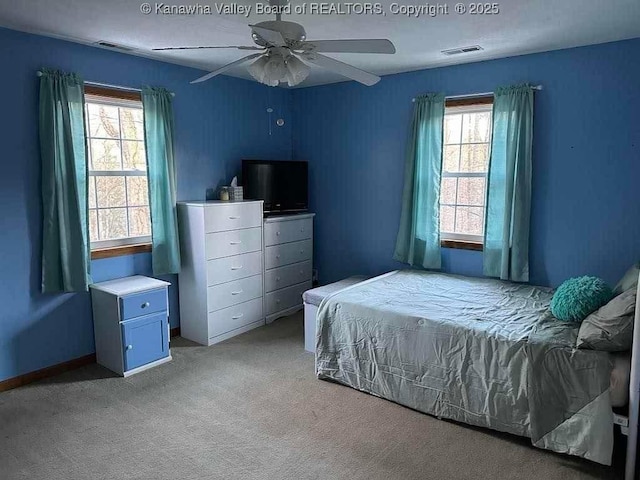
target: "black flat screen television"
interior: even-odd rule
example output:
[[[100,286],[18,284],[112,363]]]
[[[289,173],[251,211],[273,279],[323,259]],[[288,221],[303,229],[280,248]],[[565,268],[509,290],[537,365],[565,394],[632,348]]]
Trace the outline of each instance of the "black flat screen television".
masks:
[[[306,161],[242,160],[242,182],[244,199],[263,200],[265,213],[290,213],[303,212],[308,209],[308,165]]]

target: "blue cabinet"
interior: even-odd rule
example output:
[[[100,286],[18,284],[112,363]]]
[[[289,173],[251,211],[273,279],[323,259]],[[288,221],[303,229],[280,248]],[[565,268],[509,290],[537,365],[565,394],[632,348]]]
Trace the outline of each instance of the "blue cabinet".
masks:
[[[97,363],[125,377],[171,360],[169,345],[168,300],[168,282],[142,276],[132,276],[91,285]]]
[[[160,312],[160,313],[148,315],[128,320],[121,322],[124,357],[124,364],[125,372],[166,357],[169,349],[167,322],[166,312]]]

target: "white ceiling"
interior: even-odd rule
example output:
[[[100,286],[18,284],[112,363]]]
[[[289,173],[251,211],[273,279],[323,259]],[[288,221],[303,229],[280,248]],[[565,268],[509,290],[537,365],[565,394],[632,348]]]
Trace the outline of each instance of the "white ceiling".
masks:
[[[497,15],[459,15],[453,11],[456,2],[449,2],[449,15],[414,18],[390,13],[391,1],[383,0],[381,4],[386,15],[289,15],[282,19],[302,23],[306,30],[308,39],[388,38],[396,45],[396,55],[334,54],[329,55],[363,69],[382,75],[435,67],[640,37],[640,0],[500,0]],[[0,26],[90,44],[100,41],[107,41],[134,49],[129,53],[212,71],[249,53],[236,50],[207,50],[191,52],[151,52],[153,47],[204,45],[252,45],[248,24],[275,18],[271,16],[254,14],[256,2],[244,0],[218,1],[218,5],[253,5],[252,13],[248,18],[241,15],[202,15],[180,16],[140,13],[140,4],[147,0],[0,0]],[[310,78],[301,85],[306,86],[343,81],[341,77],[314,66]],[[441,50],[480,44],[484,51],[450,57],[443,56]],[[165,5],[209,5],[215,13],[216,3],[212,0],[168,0]],[[233,76],[250,78],[244,67],[238,67],[228,73]],[[425,0],[393,0],[402,5],[421,5]],[[292,5],[302,4],[304,0],[292,0]],[[152,9],[157,2],[151,1]]]

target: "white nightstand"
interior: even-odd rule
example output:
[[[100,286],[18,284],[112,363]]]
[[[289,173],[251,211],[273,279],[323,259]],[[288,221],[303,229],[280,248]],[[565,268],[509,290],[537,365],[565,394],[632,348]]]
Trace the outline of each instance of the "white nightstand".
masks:
[[[171,360],[169,345],[168,300],[168,282],[142,276],[131,276],[90,285],[91,290],[97,363],[124,377],[146,370]]]

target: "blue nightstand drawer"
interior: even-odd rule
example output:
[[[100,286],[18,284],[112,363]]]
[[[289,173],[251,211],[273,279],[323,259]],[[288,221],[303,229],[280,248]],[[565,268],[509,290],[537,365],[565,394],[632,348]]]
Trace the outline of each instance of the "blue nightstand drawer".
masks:
[[[168,310],[166,288],[163,288],[125,296],[120,298],[121,310],[121,319],[125,320],[144,315]]]
[[[167,316],[166,312],[163,312],[155,314],[149,315],[121,322],[124,357],[124,370],[128,371],[168,356],[169,349]]]

